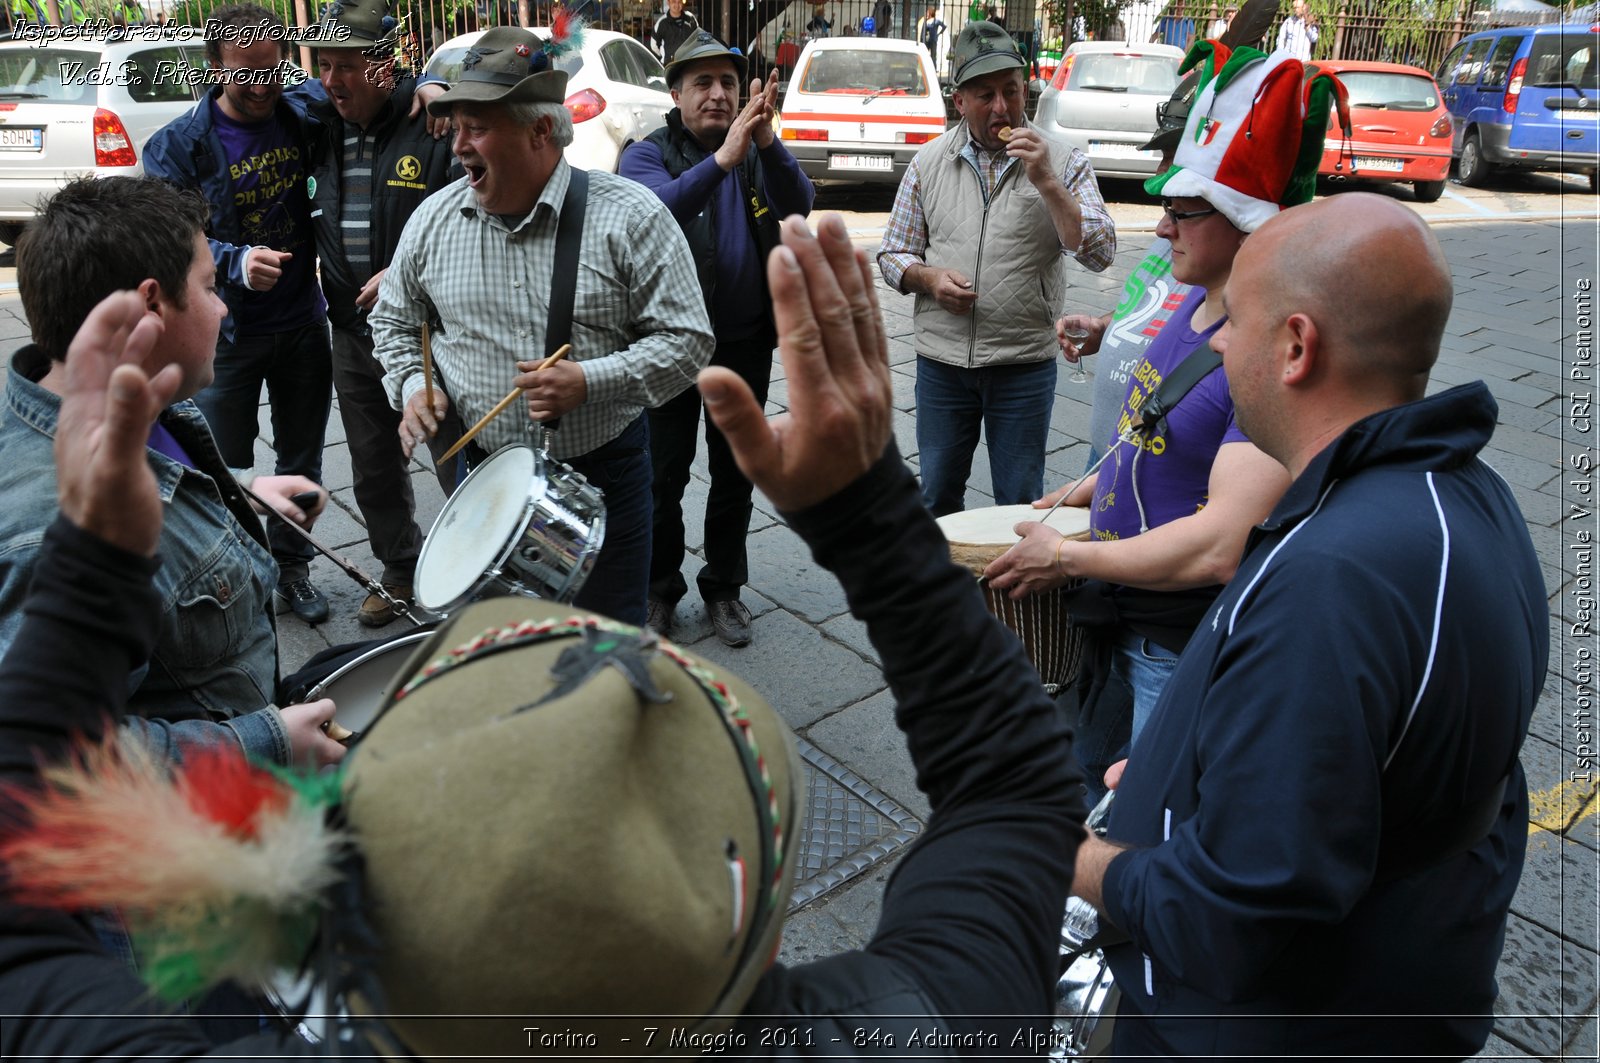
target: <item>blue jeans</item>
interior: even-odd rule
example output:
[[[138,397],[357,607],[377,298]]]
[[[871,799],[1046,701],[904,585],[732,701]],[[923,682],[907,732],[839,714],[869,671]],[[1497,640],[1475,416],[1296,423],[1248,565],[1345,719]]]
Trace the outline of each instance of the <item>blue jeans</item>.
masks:
[[[1129,744],[1130,750],[1151,715],[1161,693],[1176,667],[1179,655],[1140,635],[1126,630],[1119,633],[1113,657],[1113,673],[1131,689],[1133,696],[1133,719]]]
[[[267,387],[276,456],[276,475],[302,475],[321,483],[323,442],[331,406],[332,384],[331,337],[326,319],[287,331],[218,341],[213,382],[194,398],[206,418],[224,461],[234,469],[254,466],[254,442],[258,434],[258,409],[263,382]],[[283,581],[306,577],[314,551],[306,542],[273,519],[267,525],[269,544]]]
[[[613,441],[566,462],[603,493],[606,507],[606,528],[604,540],[589,577],[574,600],[574,605],[641,627],[646,623],[652,523],[652,472],[647,421],[643,413]]]
[[[923,501],[936,517],[963,510],[966,485],[981,429],[987,444],[996,505],[1024,504],[1043,495],[1044,458],[1057,370],[1054,361],[966,369],[918,356],[916,386],[918,460],[921,474]]]

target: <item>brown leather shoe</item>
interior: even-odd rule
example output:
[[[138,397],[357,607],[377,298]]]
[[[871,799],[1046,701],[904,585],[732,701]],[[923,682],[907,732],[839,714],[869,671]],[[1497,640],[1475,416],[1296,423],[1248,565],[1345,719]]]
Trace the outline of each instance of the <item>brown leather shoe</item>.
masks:
[[[708,602],[707,607],[715,633],[722,642],[731,647],[742,647],[750,644],[752,637],[750,611],[740,600],[729,600]]]
[[[674,613],[674,606],[661,599],[651,596],[647,603],[647,611],[646,626],[660,635],[669,635]]]
[[[390,602],[372,592],[367,596],[359,610],[357,618],[361,625],[373,628],[381,627],[390,623],[400,615]],[[412,603],[413,591],[412,586],[384,583],[383,588],[392,597],[409,607]]]

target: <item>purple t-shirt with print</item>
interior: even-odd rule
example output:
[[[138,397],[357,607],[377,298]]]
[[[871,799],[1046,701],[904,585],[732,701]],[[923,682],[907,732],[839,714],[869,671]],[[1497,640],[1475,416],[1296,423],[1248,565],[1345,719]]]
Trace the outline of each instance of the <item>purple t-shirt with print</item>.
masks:
[[[224,150],[230,189],[244,244],[293,253],[277,283],[268,291],[244,291],[232,299],[235,328],[242,338],[286,331],[315,323],[325,316],[326,306],[315,274],[316,258],[306,179],[310,167],[293,128],[280,113],[262,123],[240,123],[230,118],[212,101],[213,124]]]
[[[1210,472],[1215,456],[1223,443],[1248,441],[1237,425],[1225,375],[1220,366],[1196,384],[1167,416],[1166,431],[1145,442],[1142,451],[1130,442],[1118,445],[1099,470],[1091,512],[1091,532],[1096,539],[1120,539],[1138,535],[1142,527],[1153,528],[1194,513],[1207,502]],[[1193,315],[1205,297],[1205,289],[1192,288],[1133,370],[1118,419],[1117,434],[1127,431],[1132,418],[1165,377],[1193,351],[1209,341],[1222,323],[1222,318],[1200,333],[1191,329]]]

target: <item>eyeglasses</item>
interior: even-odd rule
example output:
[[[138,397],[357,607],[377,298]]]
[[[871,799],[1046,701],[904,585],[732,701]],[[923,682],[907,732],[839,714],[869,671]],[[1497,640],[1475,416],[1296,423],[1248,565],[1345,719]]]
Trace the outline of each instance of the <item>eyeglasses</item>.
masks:
[[[1171,199],[1163,197],[1160,202],[1162,210],[1166,218],[1175,226],[1182,222],[1196,220],[1219,213],[1218,209],[1213,207],[1198,210],[1179,212],[1174,210]]]

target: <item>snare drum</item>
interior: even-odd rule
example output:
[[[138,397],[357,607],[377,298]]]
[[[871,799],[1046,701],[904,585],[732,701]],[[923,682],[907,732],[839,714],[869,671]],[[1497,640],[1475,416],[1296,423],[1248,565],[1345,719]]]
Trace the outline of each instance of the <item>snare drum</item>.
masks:
[[[335,719],[342,728],[359,733],[369,728],[380,709],[394,689],[400,670],[418,644],[431,636],[432,630],[414,631],[377,646],[343,665],[315,686],[304,699],[307,703],[325,697],[335,700]]]
[[[416,601],[422,608],[447,615],[476,598],[510,594],[570,602],[589,574],[605,535],[605,508],[602,493],[571,468],[525,445],[515,444],[500,449],[476,467],[449,498],[424,542],[417,564],[414,585]]]
[[[1042,677],[1047,692],[1054,694],[1075,681],[1082,650],[1082,633],[1071,624],[1064,605],[1064,593],[1081,580],[1015,601],[980,579],[987,566],[1021,539],[1012,529],[1022,521],[1038,521],[1047,512],[1027,505],[1010,505],[951,513],[937,520],[949,543],[952,560],[978,575],[986,604],[994,615],[1022,641],[1028,656]],[[1073,539],[1087,539],[1089,532],[1089,515],[1087,509],[1062,506],[1049,515],[1048,526]]]

